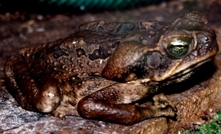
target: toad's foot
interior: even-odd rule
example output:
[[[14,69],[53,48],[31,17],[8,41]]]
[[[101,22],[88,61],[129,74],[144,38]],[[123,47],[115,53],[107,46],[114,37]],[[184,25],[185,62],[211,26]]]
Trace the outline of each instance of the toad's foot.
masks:
[[[132,104],[132,102],[139,100],[149,93],[149,92],[148,88],[141,84],[123,83],[117,83],[117,84],[110,86],[95,92],[91,94],[79,101],[78,106],[78,111],[81,116],[86,118],[106,121],[113,122],[126,125],[130,125],[139,122],[148,118],[159,117],[164,116],[173,117],[176,115],[172,103],[171,104],[163,94],[158,96],[154,97],[155,103],[153,106],[147,107],[139,106],[141,105]]]
[[[157,114],[159,115],[157,116],[163,116],[172,117],[176,116],[176,113],[175,113],[177,110],[174,104],[170,101],[169,100],[164,94],[160,93],[161,94],[158,94],[153,97],[154,105],[153,104],[152,108],[156,113]]]

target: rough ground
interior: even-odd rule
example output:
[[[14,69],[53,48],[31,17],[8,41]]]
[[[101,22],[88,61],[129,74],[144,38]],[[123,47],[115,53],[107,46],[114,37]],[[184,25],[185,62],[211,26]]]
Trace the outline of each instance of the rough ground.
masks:
[[[167,3],[164,2],[158,5],[154,5],[123,11],[119,11],[95,13],[88,13],[79,15],[69,14],[45,14],[21,12],[9,13],[0,14],[0,133],[10,134],[13,133],[68,133],[97,134],[110,133],[114,134],[121,133],[146,133],[150,134],[171,133],[177,133],[186,129],[194,129],[198,125],[209,121],[221,108],[221,80],[221,53],[218,53],[213,64],[206,65],[191,79],[178,85],[169,86],[163,89],[178,108],[177,121],[164,118],[150,119],[131,126],[126,126],[108,123],[100,121],[85,120],[80,117],[76,117],[70,116],[64,121],[57,118],[51,117],[33,112],[26,111],[19,107],[17,103],[7,91],[4,81],[3,68],[7,58],[12,55],[18,54],[18,50],[24,47],[40,44],[46,42],[55,40],[59,38],[67,36],[74,31],[74,28],[80,24],[91,21],[104,20],[108,22],[123,21],[139,21],[156,20],[169,22],[186,12],[196,10],[206,15],[209,21],[209,25],[216,31],[219,44],[221,44],[221,2],[218,0],[205,1],[199,0],[172,0]]]

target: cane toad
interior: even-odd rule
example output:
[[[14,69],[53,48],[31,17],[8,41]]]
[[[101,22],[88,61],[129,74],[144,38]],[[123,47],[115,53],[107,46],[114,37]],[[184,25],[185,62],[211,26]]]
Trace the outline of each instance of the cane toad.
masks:
[[[149,118],[162,116],[171,117],[175,116],[176,110],[175,106],[162,93],[158,94],[153,97],[154,104],[148,107],[140,106],[136,102],[152,94],[157,92],[160,87],[187,79],[199,66],[211,60],[218,51],[218,47],[215,33],[207,25],[207,19],[202,15],[196,12],[190,12],[170,23],[161,23],[156,21],[146,22],[125,22],[107,23],[103,21],[93,22],[79,26],[71,36],[34,47],[25,48],[20,51],[20,56],[13,56],[9,58],[5,66],[4,71],[9,88],[9,90],[23,108],[44,113],[51,114],[65,119],[65,115],[79,115],[85,118],[94,119],[124,124],[133,124]]]

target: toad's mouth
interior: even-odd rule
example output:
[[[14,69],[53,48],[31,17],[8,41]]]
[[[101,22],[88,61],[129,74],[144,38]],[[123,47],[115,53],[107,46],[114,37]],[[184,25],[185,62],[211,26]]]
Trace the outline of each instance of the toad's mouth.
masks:
[[[208,58],[210,59],[202,60],[202,61],[195,64],[190,65],[190,66],[185,69],[181,70],[180,72],[176,73],[172,76],[167,79],[167,80],[180,79],[184,80],[185,79],[189,77],[195,72],[198,71],[196,70],[200,68],[199,67],[207,63],[211,62],[213,58]]]
[[[193,64],[186,68],[182,70],[178,73],[176,73],[170,77],[164,80],[161,80],[162,83],[163,81],[167,83],[168,82],[174,82],[172,81],[180,82],[188,78],[199,69],[199,66],[204,65],[206,63],[208,63],[212,61],[214,59],[212,58],[208,58],[210,59],[202,60],[202,61],[195,64]],[[151,81],[159,82],[161,81],[157,81],[149,78],[144,78],[146,79],[140,79],[132,81],[127,82],[130,83],[135,83],[137,84],[150,82]]]

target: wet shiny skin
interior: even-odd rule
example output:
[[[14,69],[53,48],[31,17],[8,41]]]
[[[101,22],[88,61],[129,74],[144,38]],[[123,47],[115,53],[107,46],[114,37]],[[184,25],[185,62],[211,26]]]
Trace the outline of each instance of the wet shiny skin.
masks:
[[[175,82],[179,82],[188,78],[196,68],[213,58],[218,50],[215,33],[207,26],[207,21],[205,17],[196,12],[191,12],[175,20],[171,24],[160,23],[155,21],[149,22],[131,23],[106,23],[103,21],[90,23],[79,26],[73,34],[66,38],[51,42],[38,46],[30,48],[25,48],[20,51],[21,57],[15,56],[10,57],[5,66],[4,72],[8,85],[8,89],[22,107],[26,109],[43,113],[47,113],[65,119],[65,115],[79,115],[85,118],[100,120],[122,124],[133,124],[139,122],[148,118],[164,116],[169,117],[174,117],[176,113],[176,107],[162,94],[158,94],[153,97],[154,105],[147,107],[143,107],[138,104],[133,103],[157,91],[161,87]]]

